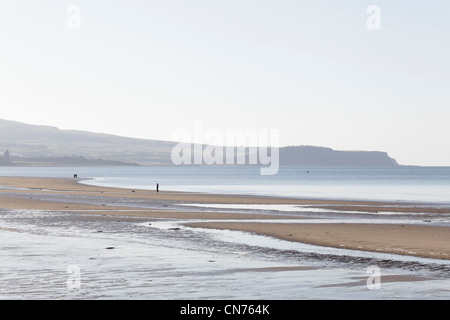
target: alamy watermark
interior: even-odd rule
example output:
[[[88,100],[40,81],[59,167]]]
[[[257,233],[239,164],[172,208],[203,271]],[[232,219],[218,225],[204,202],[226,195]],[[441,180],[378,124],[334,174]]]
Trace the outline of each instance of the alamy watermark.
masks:
[[[68,290],[79,290],[81,287],[81,270],[79,266],[75,265],[69,265],[67,268],[67,272],[69,275],[66,282],[66,286]]]
[[[68,29],[71,30],[80,30],[81,28],[81,10],[79,6],[75,5],[71,5],[69,6],[68,6],[66,11],[68,15],[68,17],[66,23]]]
[[[275,129],[228,129],[224,130],[214,129],[204,129],[202,123],[198,121],[194,123],[194,130],[178,129],[173,133],[172,138],[175,141],[181,141],[172,149],[171,156],[172,163],[176,165],[260,165],[260,175],[274,175],[278,173],[279,167],[279,130]]]
[[[366,13],[370,16],[368,16],[366,21],[366,25],[369,30],[380,30],[381,28],[381,10],[379,6],[375,5],[371,5],[367,8]]]
[[[370,275],[366,281],[366,285],[369,290],[376,290],[381,288],[381,270],[378,266],[374,265],[367,267],[367,273],[371,274]]]

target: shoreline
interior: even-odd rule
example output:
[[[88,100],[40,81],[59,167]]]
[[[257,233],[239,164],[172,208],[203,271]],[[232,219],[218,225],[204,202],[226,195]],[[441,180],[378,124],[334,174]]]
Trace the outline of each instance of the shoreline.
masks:
[[[174,209],[173,204],[234,204],[297,205],[314,208],[335,209],[335,216],[346,215],[363,210],[374,217],[378,211],[405,212],[412,215],[424,213],[435,216],[442,214],[450,215],[450,208],[435,207],[425,204],[382,201],[357,201],[322,199],[306,199],[220,194],[211,194],[165,191],[158,192],[150,190],[101,187],[81,183],[77,180],[57,178],[0,177],[0,201],[2,209],[11,209],[61,211],[75,212],[79,213],[139,217],[158,220],[171,219],[181,220],[189,226],[200,228],[205,228],[235,230],[259,234],[285,240],[329,247],[397,254],[427,258],[450,260],[450,227],[433,225],[419,224],[377,223],[376,219],[371,223],[355,223],[351,220],[338,223],[325,223],[319,219],[327,218],[319,213],[312,216],[292,215],[285,211],[271,214],[256,211],[251,213],[231,212],[221,209],[205,208],[201,209],[178,206]],[[295,220],[299,223],[276,223],[281,219]],[[318,219],[318,223],[301,223],[305,219]],[[190,223],[185,220],[196,220]]]
[[[399,199],[393,200],[365,198],[343,198],[328,196],[330,197],[296,196],[268,195],[255,193],[241,194],[230,192],[222,193],[199,191],[168,190],[167,190],[162,192],[171,193],[189,194],[218,195],[228,197],[246,197],[262,199],[267,198],[271,199],[307,201],[327,202],[327,201],[335,203],[339,202],[352,203],[357,203],[386,204],[411,205],[424,206],[430,206],[428,207],[439,206],[450,207],[450,200],[441,201],[439,200],[434,201],[430,200],[415,200]],[[95,186],[107,188],[119,188],[121,187],[95,185],[95,183],[83,183],[83,181],[91,181],[94,179],[88,178],[79,179],[79,183],[89,186]],[[136,188],[136,190],[147,191],[151,191],[151,189]]]

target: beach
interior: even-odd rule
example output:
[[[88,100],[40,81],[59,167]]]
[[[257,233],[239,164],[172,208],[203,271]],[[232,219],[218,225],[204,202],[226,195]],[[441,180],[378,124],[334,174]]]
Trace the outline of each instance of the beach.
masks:
[[[129,206],[113,204],[119,199],[134,199],[160,201],[172,201],[196,203],[239,204],[288,204],[317,206],[349,210],[383,211],[390,210],[406,212],[443,213],[450,213],[450,209],[430,207],[400,207],[396,204],[384,202],[362,202],[319,200],[287,199],[278,198],[204,194],[177,192],[158,192],[89,186],[81,184],[74,180],[67,179],[23,178],[9,177],[11,178],[0,178],[0,184],[4,188],[1,192],[2,209],[63,210],[91,214],[135,216],[157,219],[177,219],[240,220],[257,219],[267,220],[266,223],[214,222],[196,223],[189,226],[207,228],[226,229],[253,232],[291,241],[295,241],[324,246],[339,247],[349,249],[401,254],[431,258],[450,259],[450,227],[408,224],[384,224],[375,222],[371,224],[339,223],[300,223],[303,217],[294,217],[281,214],[276,215],[248,214],[211,211],[207,212],[191,210],[163,211],[156,209],[148,209],[130,210]],[[27,193],[32,193],[38,191],[43,195],[64,196],[92,196],[97,198],[99,204],[72,202],[68,199],[63,202],[51,201],[39,198],[27,197]],[[299,223],[292,224],[273,222],[279,219],[300,219]]]
[[[429,269],[438,270],[432,281],[447,281],[448,265],[450,258],[450,231],[447,220],[433,217],[449,216],[450,210],[446,207],[420,204],[367,201],[351,201],[213,194],[103,187],[84,184],[82,179],[7,177],[0,177],[0,196],[2,215],[0,233],[11,242],[5,248],[21,247],[33,251],[32,246],[56,235],[53,257],[69,249],[60,246],[61,237],[76,229],[76,235],[69,236],[85,240],[85,254],[91,250],[94,243],[102,243],[107,236],[120,233],[122,238],[114,238],[115,245],[104,244],[102,249],[109,248],[117,254],[122,241],[131,241],[125,255],[150,247],[158,249],[160,260],[166,259],[175,264],[174,259],[182,259],[183,270],[178,270],[176,278],[197,269],[203,272],[218,272],[215,262],[223,260],[221,274],[271,274],[268,281],[277,281],[282,296],[273,295],[277,299],[289,294],[289,280],[279,276],[285,273],[304,275],[320,272],[335,279],[341,268],[328,270],[329,264],[342,263],[355,255],[352,266],[365,269],[372,264],[396,268],[401,264],[420,272],[412,273],[408,271],[383,275],[384,283],[412,283],[431,279],[421,271]],[[344,272],[336,282],[319,278],[313,288],[365,287],[366,281],[365,275]],[[79,265],[99,261],[100,253],[91,253],[80,262],[81,253],[69,245]],[[213,258],[207,258],[200,264],[196,260],[192,270],[185,266],[192,258],[189,251],[202,256],[213,254]],[[203,292],[194,298],[249,298],[245,295],[232,296]],[[326,298],[341,297],[334,289],[317,297]],[[152,240],[147,233],[132,244],[133,233],[139,235],[150,230],[154,236]],[[7,276],[9,268],[18,265],[14,259],[0,270]],[[255,252],[265,258],[255,265]],[[365,297],[358,291],[350,294],[351,298]],[[5,263],[11,259],[7,249],[3,254]],[[16,243],[18,235],[32,239]],[[122,297],[128,289],[124,289],[111,297]],[[183,251],[172,256],[167,253],[174,249]],[[21,261],[21,253],[14,249],[14,256]],[[298,244],[300,249],[294,254],[290,251]],[[48,245],[43,242],[41,250],[50,250]],[[394,257],[399,257],[400,264],[385,262],[398,259]],[[168,298],[163,293],[150,298]],[[277,255],[287,256],[286,261],[280,261]],[[154,241],[146,247],[140,241]],[[68,255],[61,263],[65,265],[69,263]],[[253,292],[250,298],[263,298]],[[10,297],[4,289],[0,296]],[[268,246],[263,245],[264,241],[274,241]],[[448,289],[438,293],[447,296]],[[49,259],[47,254],[38,259]],[[183,298],[174,294],[170,298]],[[228,232],[239,231],[238,235]],[[139,297],[139,291],[132,291]],[[227,235],[231,240],[223,240]],[[186,244],[194,246],[187,249]],[[252,260],[246,260],[251,254]],[[121,270],[122,266],[114,266]]]

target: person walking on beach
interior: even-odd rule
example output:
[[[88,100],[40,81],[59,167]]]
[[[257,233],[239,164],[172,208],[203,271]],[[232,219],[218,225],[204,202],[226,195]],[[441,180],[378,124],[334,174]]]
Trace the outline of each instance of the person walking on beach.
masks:
[[[159,192],[159,185],[157,182],[156,187],[156,191]]]

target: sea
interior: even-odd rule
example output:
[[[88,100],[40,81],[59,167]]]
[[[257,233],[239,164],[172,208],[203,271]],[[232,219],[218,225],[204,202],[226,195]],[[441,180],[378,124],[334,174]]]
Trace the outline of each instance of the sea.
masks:
[[[13,210],[0,208],[0,299],[135,299],[158,300],[164,299],[225,300],[380,299],[450,299],[450,261],[315,246],[235,231],[201,229],[184,226],[185,221],[168,219],[157,221],[151,219],[101,215],[48,210]],[[395,201],[400,205],[413,203],[445,207],[450,206],[450,167],[280,167],[278,174],[271,176],[262,176],[258,166],[181,166],[125,167],[0,167],[0,176],[47,177],[73,178],[76,173],[80,182],[93,185],[149,190],[154,190],[158,182],[160,191],[178,191],[302,198]],[[187,210],[229,210],[234,212],[283,213],[304,215],[321,214],[324,222],[414,223],[450,225],[450,214],[425,216],[419,213],[411,216],[404,215],[400,212],[365,215],[351,215],[343,220],[329,212],[307,207],[243,207],[228,205],[206,207],[202,204],[156,203],[150,202],[136,204],[136,208],[147,207],[162,210],[179,210],[181,204]],[[51,200],[49,196],[35,190],[26,196]],[[390,276],[401,276],[403,281],[383,281]],[[83,202],[98,201],[83,195]],[[304,224],[318,220],[303,219]]]
[[[366,200],[406,201],[441,203],[450,203],[450,167],[417,167],[413,166],[385,167],[312,167],[290,166],[281,167],[276,175],[261,175],[259,166],[123,166],[119,167],[0,167],[0,176],[20,176],[72,178],[74,174],[83,179],[87,179],[83,183],[101,186],[119,187],[149,190],[155,190],[157,182],[161,190],[252,195],[284,197],[331,199]]]

